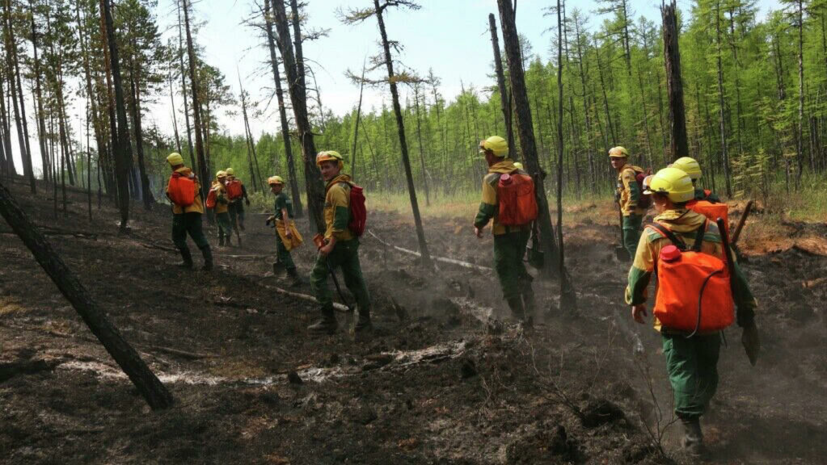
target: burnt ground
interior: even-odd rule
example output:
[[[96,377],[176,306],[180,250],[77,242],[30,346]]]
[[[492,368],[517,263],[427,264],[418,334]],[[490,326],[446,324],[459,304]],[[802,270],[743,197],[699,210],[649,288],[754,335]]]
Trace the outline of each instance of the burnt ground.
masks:
[[[68,216],[54,216],[50,191],[31,196],[20,182],[11,186],[19,201],[123,333],[171,390],[177,402],[171,410],[152,412],[7,225],[0,221],[0,459],[5,463],[265,463],[288,464],[363,463],[689,463],[678,447],[679,429],[670,413],[671,399],[657,333],[633,323],[622,301],[627,266],[614,260],[615,233],[607,205],[603,223],[587,219],[566,230],[568,266],[578,293],[579,310],[559,309],[557,283],[534,281],[543,315],[531,330],[509,321],[493,272],[440,263],[437,271],[422,270],[416,257],[393,250],[366,234],[360,256],[374,302],[375,334],[356,340],[347,329],[353,318],[339,312],[340,332],[333,337],[309,338],[305,329],[317,313],[315,304],[276,292],[289,284],[271,274],[275,240],[262,215],[249,211],[243,248],[216,248],[216,272],[182,271],[172,265],[179,260],[170,240],[170,211],[161,205],[151,212],[133,210],[130,236],[117,237],[117,213],[107,202],[88,222],[84,196],[71,192]],[[744,235],[745,268],[759,302],[763,352],[757,367],[750,367],[734,327],[726,332],[729,346],[721,352],[719,391],[704,422],[711,463],[824,463],[827,451],[827,321],[823,312],[827,288],[827,259],[812,250],[825,244],[826,225],[793,225],[801,241],[770,252]],[[426,222],[432,254],[490,266],[492,239],[475,240],[467,218]],[[371,210],[368,229],[385,242],[415,250],[416,238],[407,218]],[[294,255],[302,273],[308,274],[315,254],[307,244]],[[309,294],[307,285],[289,290]],[[306,222],[299,228],[310,238]]]

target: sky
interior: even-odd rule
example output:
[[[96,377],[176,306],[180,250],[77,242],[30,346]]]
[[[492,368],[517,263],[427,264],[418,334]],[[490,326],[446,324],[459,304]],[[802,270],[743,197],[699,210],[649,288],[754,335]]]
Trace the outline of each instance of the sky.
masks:
[[[479,89],[493,84],[489,75],[493,58],[488,25],[488,13],[495,13],[499,27],[496,0],[420,0],[421,10],[388,10],[385,21],[389,39],[399,41],[404,48],[397,60],[423,76],[431,69],[442,81],[440,92],[449,101],[459,94],[462,85]],[[365,58],[379,53],[379,32],[375,17],[357,25],[343,25],[336,11],[373,5],[371,0],[307,0],[308,29],[329,29],[328,36],[305,44],[304,53],[315,73],[323,106],[338,115],[351,112],[358,102],[359,90],[344,74],[349,69],[358,74]],[[194,5],[194,19],[203,23],[195,39],[203,48],[202,59],[221,70],[234,95],[238,96],[239,74],[245,89],[255,101],[266,101],[272,93],[273,84],[271,71],[266,67],[269,54],[258,32],[244,23],[254,12],[254,0],[202,0]],[[553,33],[546,30],[556,29],[556,17],[545,17],[546,10],[553,0],[517,0],[517,28],[532,44],[534,53],[548,61]],[[172,134],[171,111],[168,96],[161,96],[155,104],[147,106],[144,128],[156,125],[163,133]],[[164,43],[167,37],[177,38],[177,16],[174,0],[158,0],[157,18]],[[280,123],[274,103],[268,110],[249,122],[256,139],[264,132],[277,133]],[[568,14],[577,8],[588,15],[590,31],[596,29],[604,19],[595,13],[597,6],[594,0],[569,1]],[[630,4],[635,18],[641,15],[660,23],[659,1],[631,0]],[[381,88],[366,88],[363,108],[379,107],[391,98],[385,85]],[[240,115],[230,116],[222,112],[216,116],[223,130],[231,134],[243,134],[243,122]],[[84,102],[76,100],[72,121],[76,131],[80,131]],[[759,19],[769,10],[778,8],[778,0],[758,0]],[[31,146],[34,152],[36,169],[40,166],[34,124],[30,124]],[[22,172],[16,140],[13,140],[16,166]],[[679,0],[678,8],[688,12],[691,4],[689,0]],[[182,104],[179,96],[176,107],[180,111]],[[183,128],[183,118],[179,118],[179,128]],[[377,78],[383,71],[376,71]]]

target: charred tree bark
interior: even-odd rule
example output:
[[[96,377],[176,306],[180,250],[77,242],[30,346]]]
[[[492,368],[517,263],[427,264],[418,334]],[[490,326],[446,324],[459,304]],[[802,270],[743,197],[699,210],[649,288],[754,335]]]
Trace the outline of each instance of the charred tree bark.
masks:
[[[196,77],[196,60],[189,19],[189,6],[187,0],[183,0],[184,20],[184,24],[186,33],[188,60],[189,58],[189,76],[191,85],[192,99],[192,108],[194,120],[195,144],[195,149],[200,170],[200,174],[202,189],[202,198],[206,198],[210,188],[210,181],[209,171],[204,148],[204,142],[202,134],[202,125],[200,101],[198,95],[198,83]],[[209,209],[207,213],[208,222],[212,225],[213,219],[213,210]]]
[[[138,165],[141,183],[142,198],[144,207],[147,211],[151,210],[154,201],[154,197],[151,191],[150,183],[145,164],[144,155],[141,113],[140,100],[140,89],[138,79],[140,75],[137,70],[133,68],[130,77],[130,81],[132,96],[132,117],[134,129],[136,145],[136,150],[138,157]]]
[[[103,309],[99,307],[88,292],[41,233],[34,226],[13,198],[10,192],[0,182],[0,214],[24,243],[61,292],[70,302],[90,329],[129,378],[152,409],[165,409],[173,404],[172,395],[148,367],[138,354],[123,338],[119,331],[108,319]]]
[[[505,78],[499,46],[495,17],[492,12],[489,16],[489,29],[490,29],[498,87],[505,126],[506,137],[512,159],[517,160],[513,134],[512,119],[511,97],[506,86]]]
[[[184,104],[184,109],[185,121],[188,145],[188,150],[193,166],[193,172],[200,173],[198,163],[193,148],[190,120],[189,119],[189,106],[187,98],[187,92],[186,79],[187,71],[185,70],[183,57],[184,53],[182,27],[181,8],[180,1],[176,2],[178,18],[178,25],[179,47],[178,55],[179,61],[179,68],[181,76],[182,93]]]
[[[38,37],[34,17],[34,9],[33,0],[29,0],[31,37],[33,52],[33,67],[35,86],[36,121],[38,133],[38,140],[41,156],[43,175],[43,180],[48,181],[50,169],[46,148],[45,137],[45,122],[43,112],[43,106],[40,61],[38,57]]]
[[[403,116],[397,88],[390,49],[390,43],[387,36],[383,15],[384,10],[390,3],[380,6],[379,0],[373,0],[379,27],[384,55],[384,59],[387,70],[393,105],[396,121],[403,165],[407,182],[408,191],[418,239],[419,247],[422,258],[422,264],[428,268],[432,265],[419,208],[408,152]]]
[[[678,43],[678,29],[677,24],[676,1],[672,0],[671,4],[661,6],[663,25],[664,55],[667,83],[671,136],[670,150],[673,160],[689,156],[685,111],[681,76],[680,55]]]
[[[420,160],[422,174],[426,197],[426,206],[430,206],[430,192],[424,156],[424,149],[421,131],[421,121],[419,99],[420,99],[419,86],[418,83],[415,88],[415,100],[416,122],[416,128],[418,141]]]
[[[360,82],[360,93],[357,108],[357,112],[354,127],[354,133],[351,152],[352,161],[351,166],[351,173],[354,178],[356,177],[356,163],[357,159],[356,154],[358,140],[360,121],[361,123],[361,112],[363,96],[364,82],[366,67],[364,63]]]
[[[13,23],[11,17],[11,0],[5,0],[6,18],[7,56],[10,56],[10,64],[13,66],[8,69],[12,75],[9,80],[15,84],[20,108],[20,123],[22,123],[22,132],[23,140],[20,141],[21,149],[21,155],[24,171],[24,175],[28,180],[31,194],[36,194],[36,188],[28,130],[28,126],[25,109],[25,103],[22,84],[20,76],[20,67],[17,52],[17,44],[14,34]],[[15,101],[15,108],[16,110],[17,101]],[[13,87],[13,97],[15,87]]]
[[[279,106],[280,126],[288,169],[288,174],[294,208],[295,218],[301,218],[304,216],[294,158],[287,117],[286,105],[285,104],[276,54],[276,41],[273,29],[273,19],[271,15],[270,0],[264,0],[265,18],[265,23],[271,62],[276,91],[277,102]]]
[[[557,226],[558,268],[560,291],[560,306],[574,312],[577,307],[576,294],[569,279],[564,260],[564,244],[562,222],[563,207],[562,202],[562,182],[564,149],[563,126],[563,109],[564,105],[563,90],[563,18],[562,14],[563,4],[562,0],[557,0],[558,40],[558,68],[557,72],[558,104],[557,132],[558,138],[557,177]]]
[[[299,77],[299,70],[294,57],[289,24],[283,2],[279,0],[272,0],[278,43],[284,63],[285,72],[287,76],[288,88],[293,109],[294,117],[302,147],[309,214],[318,232],[323,234],[325,226],[322,215],[324,203],[324,186],[320,171],[315,162],[316,150],[312,128],[309,121],[307,112],[306,91],[304,84],[304,79]]]
[[[723,74],[721,37],[720,14],[720,0],[716,4],[715,12],[716,18],[716,39],[717,55],[716,59],[717,65],[718,94],[719,106],[719,117],[721,144],[722,162],[725,180],[726,192],[727,198],[732,196],[730,166],[727,148],[727,135],[725,117],[725,102],[724,95]]]
[[[13,30],[10,15],[10,0],[5,0],[3,4],[4,8],[4,37],[6,45],[6,70],[17,132],[20,151],[24,166],[24,175],[28,176],[29,172],[25,165],[25,160],[28,155],[28,149],[27,144],[28,138],[24,131],[25,113],[21,119],[21,114],[26,109],[19,106],[23,100],[22,98],[18,99],[18,93],[22,96],[22,91],[16,78],[16,66],[15,62],[16,58],[16,43],[13,36]],[[12,160],[11,167],[14,168],[11,152],[9,150],[9,159]],[[16,173],[12,169],[12,173]]]
[[[116,174],[119,190],[119,207],[121,216],[120,233],[126,233],[129,216],[128,174],[132,161],[131,147],[129,139],[126,113],[120,68],[119,55],[115,35],[109,0],[103,0],[103,13],[105,18],[107,41],[109,50],[114,89],[117,120],[117,142],[113,144]]]
[[[546,198],[543,180],[544,176],[540,164],[534,135],[529,102],[522,65],[520,44],[515,22],[515,15],[510,0],[498,0],[500,19],[504,45],[509,72],[512,95],[516,116],[516,120],[521,149],[528,172],[533,176],[535,182],[537,199],[540,215],[537,220],[539,224],[541,246],[549,255],[549,259],[545,261],[544,273],[549,276],[555,273],[555,265],[559,265],[560,258],[555,239],[554,231],[551,221],[548,199]]]

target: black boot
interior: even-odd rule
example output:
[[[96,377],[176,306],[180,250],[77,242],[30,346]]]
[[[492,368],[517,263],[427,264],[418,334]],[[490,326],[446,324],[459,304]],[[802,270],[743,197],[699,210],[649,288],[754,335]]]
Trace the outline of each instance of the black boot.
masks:
[[[204,264],[202,269],[205,271],[213,271],[213,258],[210,246],[206,244],[206,246],[200,249],[202,253],[204,260]]]
[[[359,333],[371,331],[373,327],[370,315],[370,310],[366,309],[358,308],[359,317],[354,329],[355,333]]]
[[[179,267],[185,269],[193,269],[193,261],[191,253],[189,248],[183,248],[179,250],[183,259],[182,262],[175,264]]]
[[[684,436],[682,439],[682,446],[687,453],[695,457],[700,457],[704,451],[703,437],[699,420],[700,419],[696,417],[689,419],[681,419],[684,430]]]
[[[321,309],[321,319],[307,328],[310,333],[316,335],[332,335],[336,333],[337,327],[337,322],[332,304]]]
[[[276,277],[280,276],[285,270],[285,269],[284,265],[280,262],[274,262],[272,265],[273,268],[273,272]]]
[[[525,312],[523,304],[522,295],[517,295],[519,296],[508,298],[507,301],[508,305],[511,311],[513,317],[517,319],[522,321],[525,317]]]

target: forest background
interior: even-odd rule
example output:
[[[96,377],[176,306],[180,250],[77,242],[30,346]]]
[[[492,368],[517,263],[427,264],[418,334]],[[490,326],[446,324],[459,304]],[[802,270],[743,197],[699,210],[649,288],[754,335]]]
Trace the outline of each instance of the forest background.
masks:
[[[731,198],[753,197],[802,219],[821,219],[827,210],[825,126],[827,87],[827,1],[788,1],[698,0],[679,4],[679,35],[689,151],[706,168],[702,184]],[[204,151],[209,173],[232,166],[263,206],[265,178],[274,173],[288,178],[288,145],[297,159],[302,157],[292,110],[285,112],[290,144],[285,143],[276,95],[276,81],[288,91],[279,47],[269,46],[265,18],[269,0],[229,1],[123,0],[111,2],[114,35],[119,53],[125,101],[125,128],[131,153],[128,171],[131,197],[148,205],[164,201],[163,190],[169,171],[164,159],[173,150],[197,164],[192,90],[197,90]],[[551,2],[519,1],[517,22],[540,164],[547,173],[557,172],[557,71],[562,68],[564,144],[562,189],[565,196],[578,200],[610,195],[615,179],[606,160],[607,149],[618,144],[629,148],[634,164],[655,169],[669,163],[669,117],[659,5],[621,0],[605,0],[565,6],[562,38]],[[118,132],[102,8],[99,0],[4,0],[0,113],[4,172],[26,173],[28,158],[36,177],[94,190],[100,200],[116,189],[111,133]],[[469,1],[422,3],[422,9],[388,12],[386,20],[402,79],[401,101],[416,188],[426,205],[475,204],[485,166],[477,152],[478,140],[505,131],[486,14],[497,11],[496,2]],[[391,206],[407,192],[393,112],[385,81],[370,78],[378,36],[374,24],[344,25],[344,14],[361,2],[296,2],[304,45],[308,115],[318,150],[331,149],[343,153],[356,180]],[[297,161],[291,181],[305,192],[304,165]],[[365,66],[368,78],[361,98],[359,79]],[[549,175],[545,189],[556,192],[555,178]],[[563,40],[562,62],[557,59],[558,40]],[[187,29],[191,30],[192,54],[187,49]]]

